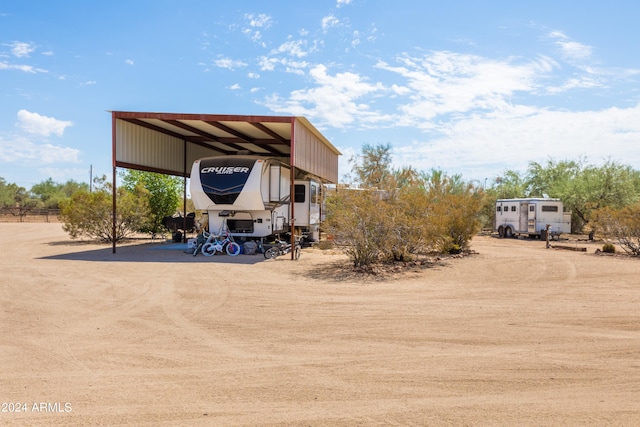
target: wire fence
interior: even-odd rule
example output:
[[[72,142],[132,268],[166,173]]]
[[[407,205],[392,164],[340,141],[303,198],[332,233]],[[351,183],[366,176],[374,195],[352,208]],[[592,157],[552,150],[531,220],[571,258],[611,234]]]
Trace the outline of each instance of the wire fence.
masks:
[[[59,218],[60,210],[58,209],[32,208],[14,207],[12,208],[0,208],[0,222],[27,222],[31,223],[48,222],[60,222]]]

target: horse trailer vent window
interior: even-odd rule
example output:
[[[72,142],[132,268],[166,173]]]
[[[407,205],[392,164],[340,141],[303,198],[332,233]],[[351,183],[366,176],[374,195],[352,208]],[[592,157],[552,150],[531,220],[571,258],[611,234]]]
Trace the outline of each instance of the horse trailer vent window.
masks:
[[[501,206],[497,206],[497,212],[501,212]]]
[[[296,184],[294,188],[294,202],[297,203],[303,203],[305,202],[306,190],[305,185],[300,184]]]
[[[511,211],[514,212],[517,210],[516,206],[511,206]]]
[[[552,205],[554,206],[548,205],[543,205],[541,209],[543,213],[544,212],[558,212],[558,206]]]
[[[534,212],[535,210],[535,206],[531,205],[530,207],[529,205],[529,210],[530,212]]]

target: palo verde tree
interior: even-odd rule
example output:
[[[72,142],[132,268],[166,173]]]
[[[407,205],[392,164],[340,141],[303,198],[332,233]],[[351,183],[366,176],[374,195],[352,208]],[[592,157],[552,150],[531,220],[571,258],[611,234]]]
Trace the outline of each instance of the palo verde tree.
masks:
[[[137,186],[141,186],[147,190],[148,205],[150,210],[148,217],[141,226],[139,231],[147,233],[156,234],[164,230],[163,221],[164,217],[173,215],[179,207],[181,202],[182,182],[181,178],[171,176],[157,173],[134,170],[127,170],[122,174],[123,185],[128,191],[133,192]]]
[[[430,222],[432,230],[431,234],[438,250],[442,252],[456,253],[468,249],[472,238],[481,228],[480,216],[484,200],[484,193],[481,187],[476,186],[463,180],[461,175],[455,175],[449,176],[441,170],[433,170],[428,174],[423,174],[423,184],[426,195]]]

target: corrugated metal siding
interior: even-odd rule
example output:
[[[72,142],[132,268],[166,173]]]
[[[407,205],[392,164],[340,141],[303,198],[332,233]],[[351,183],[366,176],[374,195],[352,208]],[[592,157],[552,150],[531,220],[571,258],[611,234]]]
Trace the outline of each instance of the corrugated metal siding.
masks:
[[[184,151],[183,140],[132,124],[122,120],[116,120],[116,162],[121,162],[131,164],[139,165],[151,168],[157,168],[174,172],[178,175],[181,175],[184,167]]]
[[[338,155],[300,121],[296,120],[294,126],[295,149],[294,154],[294,163],[297,168],[304,170],[332,183],[338,183]]]
[[[202,146],[193,144],[187,144],[187,165],[186,163],[187,170],[187,174],[190,174],[191,169],[193,164],[196,160],[208,157],[213,157],[221,155],[219,151],[212,150]]]

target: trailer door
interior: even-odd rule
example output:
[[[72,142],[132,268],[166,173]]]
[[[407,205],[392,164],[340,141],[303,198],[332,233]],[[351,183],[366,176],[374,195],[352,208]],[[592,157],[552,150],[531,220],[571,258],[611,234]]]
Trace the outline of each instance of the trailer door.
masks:
[[[528,227],[527,229],[528,233],[536,233],[536,205],[534,204],[529,204],[528,213]]]
[[[520,202],[519,217],[519,226],[518,231],[523,232],[528,229],[528,211],[529,203],[527,202]]]

